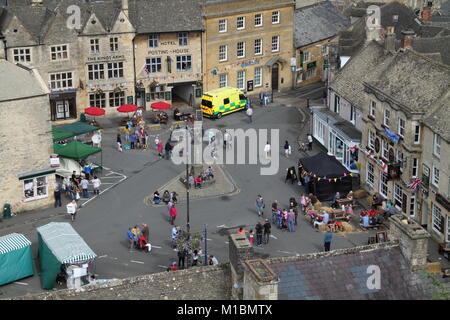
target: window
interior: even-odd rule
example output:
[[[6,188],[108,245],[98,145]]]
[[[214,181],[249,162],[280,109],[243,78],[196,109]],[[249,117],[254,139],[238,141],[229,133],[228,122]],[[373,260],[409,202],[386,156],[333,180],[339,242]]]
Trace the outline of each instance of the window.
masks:
[[[225,19],[220,19],[219,22],[219,33],[222,33],[227,31],[227,20]]]
[[[389,127],[390,119],[390,110],[386,109],[384,110],[383,123],[386,127]]]
[[[416,212],[416,197],[414,193],[412,196],[411,194],[410,200],[409,215],[412,217],[414,217]]]
[[[305,75],[305,80],[312,78],[316,76],[316,72],[317,70],[315,66],[311,68],[309,68],[307,69]]]
[[[419,144],[420,142],[420,125],[415,125],[414,134],[414,144]]]
[[[225,98],[224,100],[223,98],[223,104],[226,105],[230,103],[230,99],[229,98]]]
[[[374,165],[369,162],[367,162],[367,164],[366,169],[367,167],[366,174],[366,181],[369,186],[373,188],[374,184]]]
[[[23,181],[24,185],[24,193],[25,201],[27,201],[39,199],[44,198],[48,196],[48,187],[47,178],[48,177],[44,176],[42,177],[38,177],[30,179],[26,179]]]
[[[442,215],[441,209],[433,203],[432,204],[432,229],[440,233],[443,233],[444,229],[444,218]]]
[[[150,34],[148,38],[149,47],[152,48],[156,48],[160,45],[158,45],[159,41],[159,35],[157,34]]]
[[[305,63],[309,62],[311,57],[310,52],[306,51],[307,52],[303,52],[303,62]]]
[[[403,206],[404,194],[402,189],[399,185],[395,184],[394,185],[394,205],[396,205],[401,208],[403,208]],[[405,209],[404,211],[406,211]]]
[[[219,87],[222,88],[227,86],[228,74],[220,74],[219,77]]]
[[[237,88],[242,90],[245,89],[245,72],[243,70],[239,70],[237,73]]]
[[[110,38],[110,50],[111,52],[115,52],[118,51],[118,38],[116,37],[112,37],[114,38]]]
[[[434,134],[434,143],[433,152],[436,156],[440,157],[441,149],[441,139],[440,135],[436,134]]]
[[[437,167],[433,165],[432,178],[432,183],[435,187],[439,188],[439,181],[440,171]]]
[[[245,43],[243,42],[238,42],[237,45],[237,58],[241,58],[245,57]]]
[[[279,45],[279,41],[280,37],[278,36],[273,36],[272,39],[272,52],[278,52],[280,49]]]
[[[403,167],[403,163],[404,157],[403,152],[402,152],[399,150],[397,150],[396,153],[396,158],[395,160],[400,163],[401,167]]]
[[[68,46],[66,45],[59,45],[55,46],[51,46],[50,48],[51,54],[51,59],[52,61],[61,60],[66,60],[69,58],[68,51]]]
[[[177,71],[185,71],[190,70],[192,66],[191,55],[184,55],[180,56],[176,56],[176,61]]]
[[[447,242],[450,242],[450,216],[447,216]]]
[[[188,32],[181,32],[179,33],[178,34],[178,38],[179,46],[187,46],[188,44]]]
[[[273,11],[272,14],[272,24],[276,24],[280,23],[280,11]]]
[[[423,163],[422,179],[424,187],[427,188],[429,187],[430,173],[430,168],[424,164]]]
[[[261,55],[263,53],[262,50],[262,39],[255,39],[254,48],[255,55]]]
[[[371,101],[370,106],[370,108],[369,115],[373,117],[374,119],[376,115],[376,103],[375,101]]]
[[[162,58],[160,57],[153,57],[151,58],[147,58],[146,60],[146,64],[147,72],[150,73],[156,73],[161,72],[162,66]]]
[[[237,17],[237,30],[241,30],[245,28],[245,17],[241,16],[239,17]]]
[[[340,110],[340,98],[339,96],[335,94],[334,105],[334,112],[339,114]]]
[[[375,132],[371,131],[373,130],[368,130],[368,147],[372,149],[373,151],[375,148]]]
[[[94,106],[102,108],[105,108],[106,106],[106,102],[105,93],[93,93],[89,95],[89,98],[90,106]]]
[[[418,170],[419,162],[418,158],[413,158],[412,161],[412,176],[416,178],[418,177]]]
[[[262,86],[262,67],[255,67],[254,70],[254,86],[257,87]]]
[[[314,136],[320,143],[324,144],[325,131],[325,127],[326,127],[325,123],[316,117],[314,117]]]
[[[356,121],[356,110],[355,106],[351,105],[350,120],[351,123],[355,125]]]
[[[328,56],[329,51],[328,49],[329,47],[325,45],[323,46],[322,47],[322,55],[324,56]]]
[[[150,94],[151,100],[163,100],[164,98],[164,87],[160,85],[156,85],[158,86],[150,87]]]
[[[389,143],[386,141],[382,140],[382,157],[386,160],[388,161],[389,159]]]
[[[259,14],[255,14],[255,22],[254,26],[257,27],[259,27],[263,25],[263,16],[260,12]]]
[[[380,171],[380,189],[379,191],[382,196],[386,198],[387,198],[388,194],[388,179],[387,175],[382,172],[384,171]]]
[[[227,59],[227,45],[220,45],[219,48],[219,61],[226,61]]]
[[[125,104],[125,92],[123,91],[119,91],[121,92],[109,92],[109,106],[112,107],[119,107],[124,104]]]
[[[399,117],[398,124],[398,134],[402,137],[404,137],[405,131],[405,125],[406,121],[404,119],[400,118]]]
[[[51,90],[60,89],[64,89],[71,88],[72,86],[72,72],[64,72],[60,73],[56,73],[50,74],[50,86]]]
[[[112,62],[114,63],[109,63],[107,64],[108,70],[108,78],[118,78],[123,77],[123,62]]]
[[[25,48],[21,49],[14,49],[13,52],[13,56],[14,62],[31,62],[31,49],[29,48]]]
[[[104,72],[104,64],[89,64],[88,67],[88,79],[91,80],[96,80],[105,79]]]
[[[90,42],[90,53],[98,53],[100,52],[99,39],[91,39]]]

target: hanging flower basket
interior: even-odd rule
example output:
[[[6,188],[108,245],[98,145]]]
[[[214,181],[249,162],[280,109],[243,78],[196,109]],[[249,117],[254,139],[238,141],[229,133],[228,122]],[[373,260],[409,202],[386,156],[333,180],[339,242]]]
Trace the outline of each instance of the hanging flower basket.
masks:
[[[150,87],[155,87],[159,85],[160,84],[156,81],[154,80],[150,83]]]

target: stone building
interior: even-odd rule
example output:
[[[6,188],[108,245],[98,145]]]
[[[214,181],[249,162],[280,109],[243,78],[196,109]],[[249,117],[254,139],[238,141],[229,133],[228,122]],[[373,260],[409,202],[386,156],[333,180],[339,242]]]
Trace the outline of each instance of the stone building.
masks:
[[[295,10],[294,44],[296,49],[296,63],[297,71],[295,75],[295,82],[297,86],[308,85],[320,81],[326,81],[330,64],[330,49],[339,40],[338,33],[342,30],[348,28],[350,25],[349,19],[339,12],[335,6],[328,1],[324,1],[313,5],[300,8]]]
[[[293,88],[293,73],[291,69],[291,58],[295,58],[293,39],[293,24],[295,1],[285,0],[223,0],[213,1],[205,0],[203,4],[203,10],[204,28],[202,48],[203,52],[203,79],[205,91],[226,86],[236,87],[250,94],[257,94],[262,91],[268,92]]]
[[[55,169],[50,167],[50,156],[53,150],[51,136],[49,92],[44,81],[36,70],[28,68],[22,65],[17,65],[5,60],[2,50],[0,50],[0,116],[2,123],[0,127],[0,139],[2,143],[2,150],[0,154],[0,167],[4,169],[0,171],[0,205],[2,211],[4,203],[9,203],[15,213],[25,210],[29,210],[44,207],[53,202],[53,194],[55,178]],[[4,46],[0,44],[0,49]]]
[[[202,27],[201,7],[198,0],[177,0],[169,1],[147,0],[130,1],[130,17],[136,27],[136,36],[134,42],[135,71],[137,96],[137,106],[148,106],[155,101],[165,101],[169,103],[181,101],[192,105],[200,101],[202,94],[202,88],[201,84],[202,78]]]

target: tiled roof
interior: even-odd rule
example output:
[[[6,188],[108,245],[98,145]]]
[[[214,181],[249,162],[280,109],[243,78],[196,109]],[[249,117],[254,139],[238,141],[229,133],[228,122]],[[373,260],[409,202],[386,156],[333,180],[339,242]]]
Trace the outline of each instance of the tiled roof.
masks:
[[[430,127],[433,131],[441,136],[445,140],[450,144],[450,89],[446,95],[437,102],[432,108],[434,111],[423,121],[426,126]]]
[[[269,265],[279,277],[278,300],[335,300],[339,299],[350,300],[363,300],[368,299],[372,300],[391,299],[424,299],[430,297],[430,290],[425,279],[419,273],[411,272],[409,264],[403,256],[398,246],[361,251],[349,254],[341,254],[322,257],[306,260],[300,257],[287,262],[279,262],[271,263],[269,258]],[[380,289],[370,289],[367,284],[369,279],[373,272],[368,269],[371,265],[380,267],[381,283]]]
[[[322,40],[335,36],[342,30],[350,26],[350,22],[348,18],[341,14],[337,8],[329,1],[324,1],[313,5],[301,8],[295,10],[295,30],[294,34],[295,40],[295,45],[297,48]]]
[[[417,38],[413,39],[412,46],[413,50],[417,51],[417,52],[425,54],[432,53],[440,53],[442,62],[450,66],[450,35],[444,37],[426,38]]]

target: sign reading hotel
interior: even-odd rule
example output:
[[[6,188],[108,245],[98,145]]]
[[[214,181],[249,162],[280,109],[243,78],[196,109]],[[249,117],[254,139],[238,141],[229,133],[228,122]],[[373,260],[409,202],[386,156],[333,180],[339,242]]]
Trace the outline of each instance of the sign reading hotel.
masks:
[[[121,60],[125,59],[125,55],[114,55],[116,56],[111,56],[93,57],[88,57],[87,60],[88,62],[101,61],[106,61]]]
[[[174,49],[154,50],[149,50],[148,53],[150,55],[159,55],[178,54],[184,54],[189,53],[189,49],[187,48],[176,48]],[[164,41],[159,43],[160,46],[177,46],[177,43],[173,41]]]

